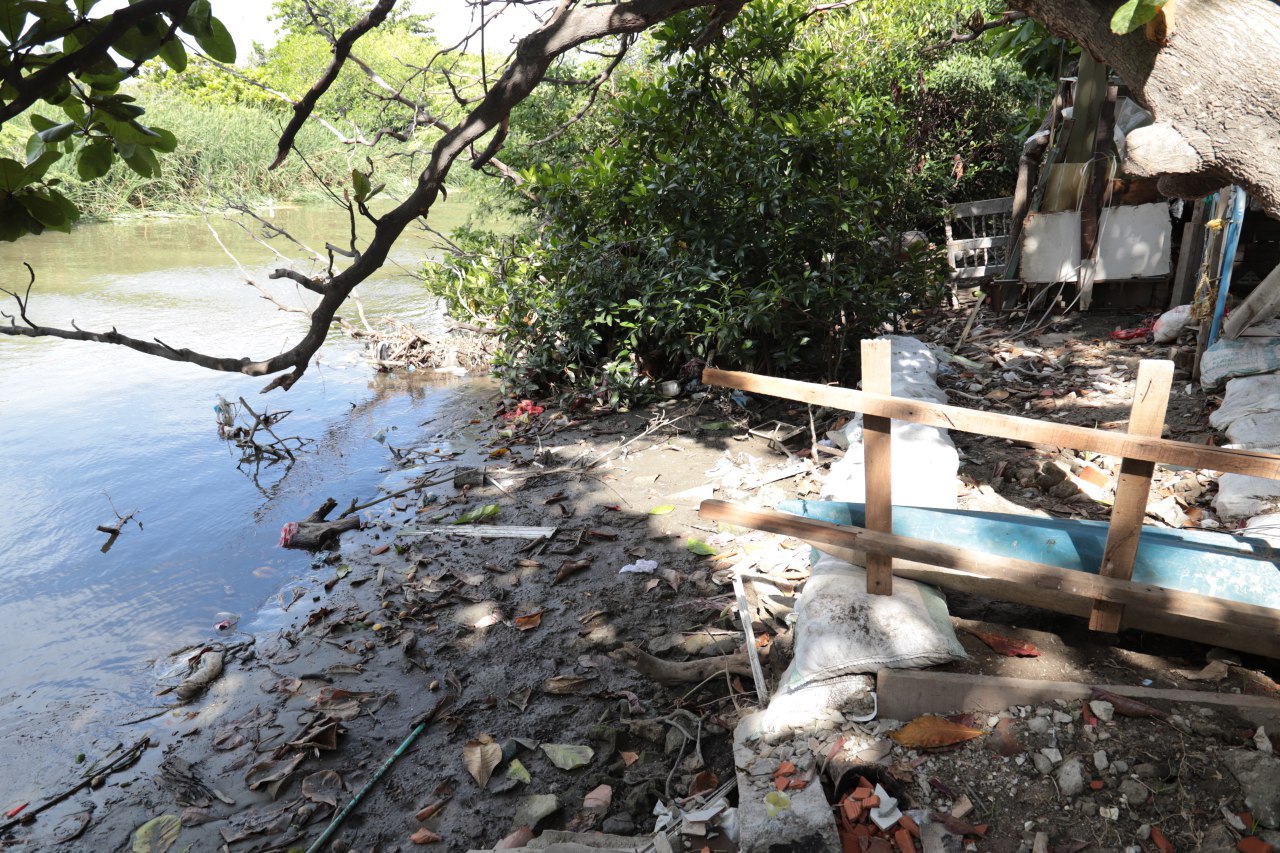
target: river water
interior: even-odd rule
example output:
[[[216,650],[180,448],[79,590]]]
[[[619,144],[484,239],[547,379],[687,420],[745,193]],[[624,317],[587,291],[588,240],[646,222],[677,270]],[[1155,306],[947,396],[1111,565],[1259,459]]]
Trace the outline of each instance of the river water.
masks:
[[[67,774],[75,755],[128,736],[113,726],[157,702],[154,660],[211,637],[221,612],[241,615],[240,629],[259,632],[286,624],[289,586],[306,583],[310,556],[276,546],[282,524],[305,516],[327,497],[369,499],[393,474],[380,430],[398,444],[438,432],[441,418],[485,405],[493,392],[487,382],[418,374],[396,378],[377,374],[363,360],[361,345],[334,333],[307,374],[289,391],[258,395],[269,380],[213,372],[108,345],[0,336],[0,768],[0,811],[45,792]],[[247,284],[201,217],[84,225],[71,235],[49,234],[0,245],[0,287],[25,289],[28,261],[37,273],[28,313],[37,324],[119,331],[216,354],[259,358],[283,349],[302,336],[304,315],[279,311]],[[287,473],[265,468],[256,481],[236,467],[239,455],[217,435],[213,405],[218,395],[292,412],[277,431],[314,439]],[[437,312],[409,274],[436,245],[423,233],[402,242],[384,274],[361,289],[369,320],[388,314],[427,325]],[[289,304],[315,297],[265,275],[280,262],[228,221],[212,218],[216,231],[252,277]],[[347,224],[336,211],[278,210],[274,219],[303,240],[339,240]],[[112,503],[122,513],[137,508],[142,530],[130,524],[106,554],[97,525],[115,521]],[[432,227],[447,233],[471,212],[455,200],[432,212]],[[276,241],[290,258],[306,258],[302,250]]]

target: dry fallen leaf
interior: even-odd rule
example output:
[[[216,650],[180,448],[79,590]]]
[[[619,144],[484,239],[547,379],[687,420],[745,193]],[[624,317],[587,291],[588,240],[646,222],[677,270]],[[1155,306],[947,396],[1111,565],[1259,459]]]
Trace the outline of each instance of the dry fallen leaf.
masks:
[[[901,728],[889,734],[889,737],[900,745],[908,748],[921,749],[937,748],[963,742],[986,734],[982,730],[952,722],[942,717],[927,715],[916,718]]]
[[[584,797],[583,806],[584,809],[596,809],[607,810],[611,804],[613,791],[611,786],[606,784],[601,784],[590,792]]]
[[[543,611],[536,612],[516,617],[513,621],[514,626],[519,630],[524,631],[532,630],[540,625]]]
[[[998,654],[1010,657],[1036,657],[1041,654],[1039,650],[1034,644],[992,633],[971,629],[964,629],[969,633],[981,641]]]
[[[534,837],[530,828],[526,826],[522,826],[513,831],[494,846],[493,850],[511,850],[524,848]]]
[[[713,791],[719,786],[719,778],[712,770],[705,769],[694,776],[689,789],[689,795],[695,795]]]
[[[436,843],[442,841],[442,837],[429,829],[423,827],[414,832],[411,837],[412,844],[420,845],[424,845]]]
[[[420,809],[415,815],[415,819],[422,822],[427,820],[439,812],[448,802],[450,798],[446,797],[432,802]]]
[[[502,748],[487,734],[481,734],[476,740],[468,741],[465,745],[463,750],[464,766],[482,789],[486,787],[493,771],[502,760]]]
[[[1107,701],[1112,704],[1116,713],[1128,717],[1147,717],[1161,719],[1166,719],[1171,715],[1167,713],[1137,700],[1115,694],[1099,688],[1094,688],[1090,699]]]
[[[343,781],[337,772],[330,770],[323,770],[311,774],[303,779],[301,787],[302,793],[305,798],[314,802],[324,803],[336,808],[339,800],[343,795],[344,791]]]
[[[574,694],[592,682],[593,678],[570,676],[555,676],[544,681],[542,685],[543,692],[555,695],[569,695]]]
[[[567,560],[563,561],[552,583],[559,583],[574,574],[582,571],[590,567],[592,563],[591,557],[577,560]]]

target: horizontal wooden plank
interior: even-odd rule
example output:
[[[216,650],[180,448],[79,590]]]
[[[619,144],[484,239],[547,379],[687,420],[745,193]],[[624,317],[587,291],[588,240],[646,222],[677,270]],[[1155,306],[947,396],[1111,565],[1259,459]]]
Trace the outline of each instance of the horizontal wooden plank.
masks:
[[[700,517],[803,539],[834,555],[852,562],[857,552],[880,552],[894,556],[893,574],[994,599],[1017,602],[1053,611],[1088,617],[1095,599],[1126,605],[1124,625],[1280,659],[1280,610],[1127,581],[905,537],[765,510],[756,510],[722,501],[711,500],[701,503]]]
[[[1012,212],[1013,197],[1000,198],[957,203],[952,208],[952,218],[962,218]]]
[[[954,279],[976,279],[992,277],[1003,274],[1005,265],[1000,265],[996,266],[958,267],[953,267],[950,273],[950,277]]]
[[[709,368],[704,371],[703,382],[708,385],[732,388],[822,406],[886,417],[948,429],[1052,446],[1094,451],[1102,454],[1198,469],[1205,469],[1280,480],[1280,456],[1252,450],[1227,449],[1064,424],[1056,424],[1027,418],[860,391],[740,372],[725,371]]]
[[[1103,683],[1093,684],[966,674],[933,670],[881,669],[876,676],[878,707],[882,719],[910,720],[925,713],[943,715],[962,712],[985,711],[997,712],[1016,705],[1039,705],[1057,701],[1076,703],[1090,699],[1095,686],[1116,694],[1145,702],[1198,705],[1237,714],[1258,726],[1266,726],[1269,731],[1280,725],[1280,703],[1269,697],[1216,692],[1212,690],[1186,690]]]
[[[1011,238],[1007,235],[1001,236],[947,240],[947,250],[953,252],[961,252],[980,249],[999,248],[1008,246]]]

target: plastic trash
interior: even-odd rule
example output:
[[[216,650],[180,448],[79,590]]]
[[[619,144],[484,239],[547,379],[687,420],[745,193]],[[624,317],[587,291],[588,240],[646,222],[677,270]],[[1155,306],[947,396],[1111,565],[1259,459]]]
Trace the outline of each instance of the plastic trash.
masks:
[[[1156,320],[1152,332],[1154,343],[1171,343],[1177,340],[1181,333],[1192,320],[1190,305],[1180,305],[1164,313]]]
[[[235,407],[220,394],[219,394],[214,408],[215,410],[217,421],[220,427],[232,427],[235,417]]]
[[[644,559],[639,559],[636,563],[624,565],[618,573],[653,573],[658,567],[657,561]]]

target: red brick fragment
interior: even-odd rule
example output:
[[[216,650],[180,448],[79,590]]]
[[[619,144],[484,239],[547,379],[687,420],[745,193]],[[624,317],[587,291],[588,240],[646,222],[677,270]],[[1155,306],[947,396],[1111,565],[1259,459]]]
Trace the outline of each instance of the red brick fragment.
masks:
[[[917,823],[908,815],[904,813],[900,819],[901,826],[907,830],[913,837],[917,839],[921,837],[921,832]]]
[[[914,841],[910,833],[904,828],[900,828],[894,832],[894,840],[898,847],[902,853],[917,853],[917,849]]]
[[[1237,850],[1241,853],[1274,853],[1274,847],[1256,836],[1246,836],[1239,841],[1237,845]]]

